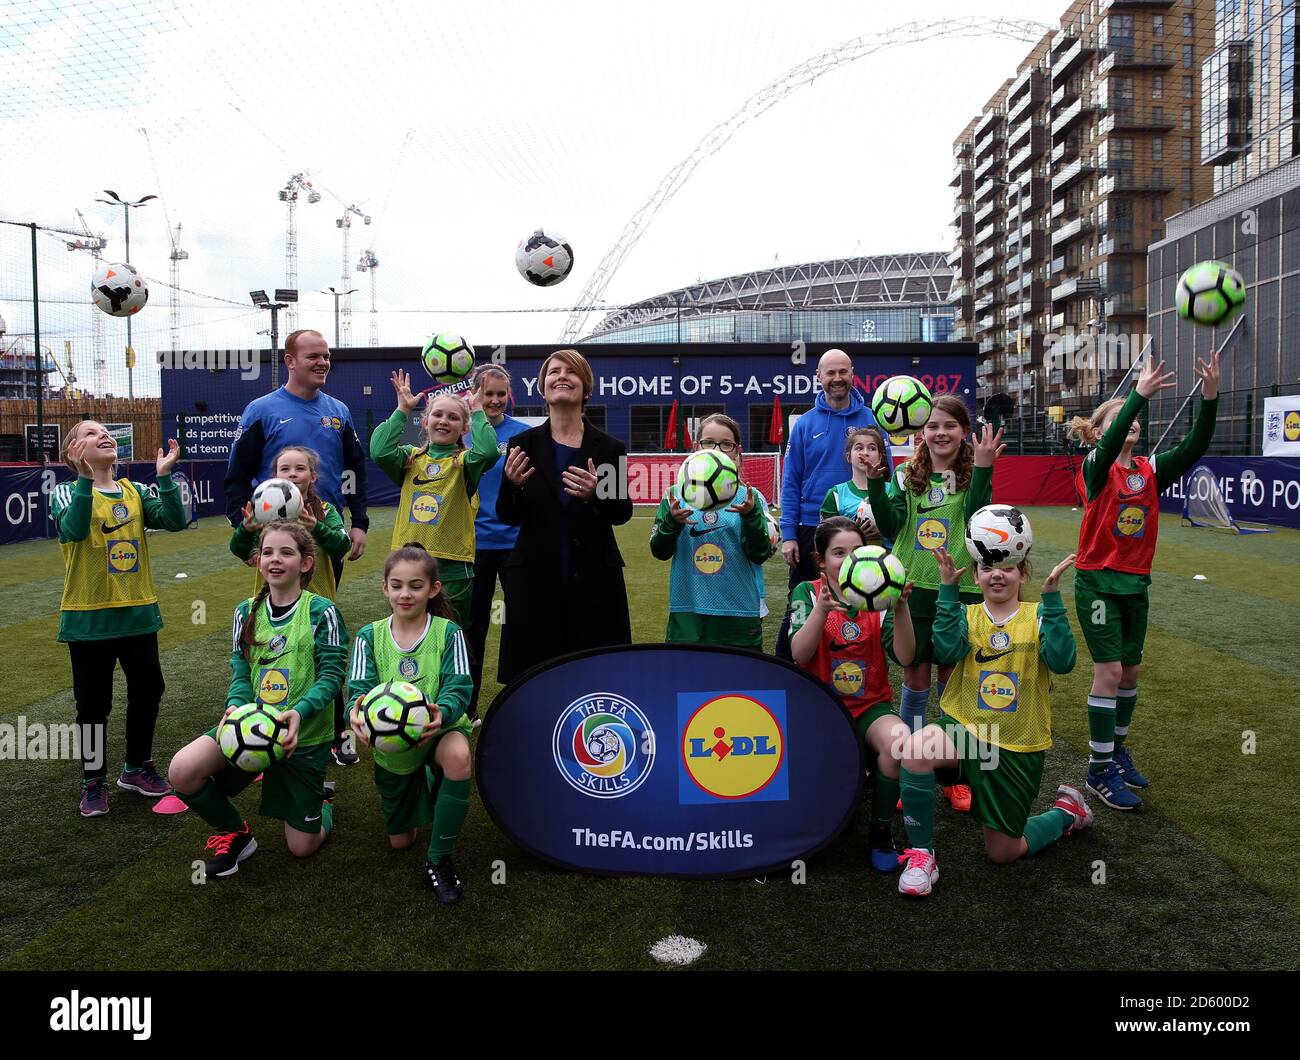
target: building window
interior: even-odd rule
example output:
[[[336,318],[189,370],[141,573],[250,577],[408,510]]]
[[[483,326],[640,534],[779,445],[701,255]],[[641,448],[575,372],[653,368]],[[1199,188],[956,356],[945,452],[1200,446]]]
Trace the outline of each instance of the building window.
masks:
[[[1152,169],[1151,174],[1151,182],[1153,186],[1160,187],[1164,185],[1163,167],[1157,167]]]
[[[1151,242],[1154,243],[1160,241],[1163,237],[1164,231],[1162,227],[1153,227],[1151,230]]]
[[[1194,77],[1190,75],[1184,75],[1182,78],[1182,94],[1184,99],[1194,99]]]
[[[1193,15],[1184,13],[1182,21],[1182,35],[1186,37],[1191,37],[1194,33],[1194,19]]]
[[[1189,192],[1192,188],[1192,169],[1189,167],[1182,169],[1182,179],[1181,190]]]
[[[1163,160],[1163,138],[1156,137],[1152,142],[1152,160]]]
[[[1182,138],[1182,160],[1191,160],[1193,156],[1192,153],[1192,141],[1188,138]]]
[[[1163,77],[1160,75],[1154,75],[1152,81],[1152,89],[1151,94],[1153,99],[1163,99]]]
[[[1153,45],[1153,58],[1157,60],[1163,60],[1164,58],[1163,44],[1157,43]]]
[[[1194,50],[1192,45],[1184,45],[1182,51],[1182,66],[1191,68],[1194,64],[1194,59],[1193,54]]]
[[[1153,122],[1158,124],[1165,122],[1165,116],[1163,107],[1153,107],[1152,114]]]
[[[1193,200],[1189,197],[1184,197],[1182,200],[1182,208],[1185,210],[1190,209],[1193,205]]]
[[[1182,128],[1185,130],[1190,130],[1193,128],[1192,107],[1184,107],[1182,113]]]
[[[1164,14],[1154,14],[1152,30],[1153,35],[1159,37],[1164,35]]]
[[[1164,211],[1163,198],[1158,197],[1152,200],[1151,206],[1152,222],[1164,220]]]

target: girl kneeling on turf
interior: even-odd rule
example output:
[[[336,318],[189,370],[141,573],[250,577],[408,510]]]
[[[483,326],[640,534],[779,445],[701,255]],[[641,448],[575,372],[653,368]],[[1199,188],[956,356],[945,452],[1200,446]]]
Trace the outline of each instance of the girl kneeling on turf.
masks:
[[[814,535],[815,561],[823,576],[795,587],[791,599],[791,649],[793,661],[833,688],[853,717],[858,736],[877,759],[868,842],[872,867],[881,872],[896,872],[899,863],[890,825],[899,793],[899,763],[891,749],[903,745],[911,732],[891,706],[892,695],[882,643],[882,614],[874,611],[854,611],[841,602],[831,586],[838,586],[841,565],[853,550],[865,544],[862,528],[854,519],[838,516],[820,522]],[[910,657],[915,648],[907,599],[912,589],[909,582],[885,623],[891,624],[897,650]]]
[[[983,827],[988,859],[1002,865],[1036,853],[1071,831],[1092,824],[1093,816],[1079,790],[1060,784],[1053,808],[1030,818],[1029,809],[1039,792],[1046,749],[1051,746],[1050,676],[1072,671],[1077,651],[1059,589],[1059,577],[1075,560],[1072,554],[1055,567],[1042,586],[1042,602],[1035,608],[1025,608],[1019,593],[1030,572],[1027,560],[1008,570],[975,564],[975,576],[983,595],[983,603],[963,606],[957,590],[961,574],[944,548],[935,552],[941,583],[932,634],[936,661],[955,667],[941,699],[939,721],[912,735],[904,746],[901,779],[904,820],[910,842],[898,891],[911,897],[928,895],[939,876],[933,845],[935,774],[958,776],[973,789],[971,814]],[[895,657],[906,658],[905,645],[895,644]]]
[[[232,677],[225,710],[254,701],[280,711],[289,728],[282,742],[286,757],[264,770],[260,813],[283,820],[288,849],[297,857],[310,856],[325,842],[333,828],[332,793],[325,784],[327,755],[333,738],[333,701],[343,683],[346,667],[346,628],[333,602],[305,590],[317,557],[310,532],[298,523],[276,522],[267,526],[260,537],[259,568],[265,583],[255,598],[241,602],[235,609],[231,663]],[[252,832],[231,800],[256,778],[227,761],[217,742],[219,724],[177,752],[170,765],[170,780],[178,796],[217,832],[206,845],[213,854],[204,867],[208,879],[232,875],[257,848]]]
[[[420,742],[410,750],[392,754],[374,750],[374,771],[391,847],[405,850],[415,843],[418,829],[433,822],[425,871],[439,901],[448,905],[462,899],[462,885],[451,856],[469,808],[471,767],[470,738],[472,722],[465,714],[474,688],[464,634],[452,618],[452,608],[443,590],[436,559],[418,544],[407,544],[390,554],[384,567],[383,590],[393,611],[389,618],[364,626],[356,637],[348,687],[352,730],[363,743],[370,743],[358,701],[374,687],[389,681],[404,681],[419,687],[431,707],[431,719]]]
[[[660,560],[671,560],[668,625],[664,640],[669,643],[710,644],[762,650],[764,587],[762,565],[774,552],[767,528],[768,503],[757,488],[742,483],[731,506],[700,512],[682,503],[675,485],[668,489],[659,506],[650,540],[651,555]],[[711,414],[702,421],[694,449],[719,451],[741,468],[742,458],[739,424],[724,414]]]

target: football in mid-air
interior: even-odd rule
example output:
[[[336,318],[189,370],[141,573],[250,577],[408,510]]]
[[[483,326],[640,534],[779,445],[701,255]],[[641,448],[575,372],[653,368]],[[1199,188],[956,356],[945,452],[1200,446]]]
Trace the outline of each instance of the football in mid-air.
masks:
[[[253,520],[264,525],[281,520],[296,521],[301,513],[303,506],[303,499],[299,488],[288,479],[267,479],[258,485],[252,494]]]
[[[676,485],[680,499],[691,508],[702,511],[712,509],[731,502],[736,496],[739,486],[739,475],[734,461],[722,452],[713,450],[700,450],[687,457],[679,468]]]
[[[1210,327],[1222,325],[1238,316],[1244,307],[1245,295],[1245,282],[1240,273],[1224,262],[1216,261],[1204,261],[1193,265],[1183,273],[1178,282],[1175,294],[1175,306],[1179,316],[1196,324]]]
[[[466,377],[474,367],[475,354],[472,346],[459,335],[439,333],[431,336],[422,349],[421,357],[424,368],[436,383],[445,385],[457,382]]]
[[[261,772],[284,757],[283,740],[289,727],[276,710],[258,703],[249,703],[235,708],[221,722],[218,731],[218,743],[224,755],[235,767],[248,772]]]
[[[387,754],[395,754],[414,748],[424,734],[425,727],[432,718],[424,693],[416,686],[406,681],[389,681],[371,689],[361,701],[361,711],[368,739],[374,749]]]
[[[539,228],[519,242],[515,254],[516,267],[522,276],[532,284],[540,286],[551,286],[564,280],[572,270],[574,259],[572,247],[564,236],[554,230]]]
[[[145,279],[134,266],[126,263],[105,263],[98,268],[92,278],[92,296],[96,306],[104,312],[115,317],[128,317],[137,313],[147,304],[149,292]]]
[[[891,436],[906,435],[922,429],[929,418],[934,402],[929,389],[919,380],[910,376],[898,375],[885,380],[876,390],[871,403],[871,410],[879,426]]]
[[[878,545],[863,545],[855,549],[844,559],[839,572],[839,596],[850,607],[875,611],[885,610],[898,599],[906,583],[906,571],[901,561],[891,552]]]
[[[1025,559],[1032,545],[1032,527],[1026,515],[1014,506],[993,504],[979,509],[968,521],[965,533],[966,546],[972,560],[986,567],[1007,568],[1016,566]]]

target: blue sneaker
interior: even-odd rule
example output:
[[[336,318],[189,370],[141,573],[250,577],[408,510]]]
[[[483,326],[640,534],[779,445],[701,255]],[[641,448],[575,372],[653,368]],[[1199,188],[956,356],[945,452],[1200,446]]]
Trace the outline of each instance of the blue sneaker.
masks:
[[[1146,789],[1149,784],[1148,779],[1135,768],[1130,753],[1126,746],[1120,746],[1115,748],[1113,755],[1114,764],[1121,778],[1131,788]]]
[[[1113,761],[1103,772],[1097,774],[1089,773],[1086,778],[1086,787],[1107,806],[1113,809],[1125,811],[1139,809],[1142,805],[1142,801],[1125,783]]]
[[[869,849],[870,863],[875,871],[886,874],[898,871],[900,865],[898,852],[893,840],[890,826],[872,824],[869,828]]]

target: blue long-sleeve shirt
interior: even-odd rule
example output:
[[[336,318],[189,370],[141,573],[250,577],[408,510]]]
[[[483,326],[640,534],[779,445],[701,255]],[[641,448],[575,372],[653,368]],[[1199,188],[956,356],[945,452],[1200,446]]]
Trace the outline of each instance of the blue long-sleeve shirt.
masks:
[[[860,427],[877,426],[874,416],[859,392],[851,388],[849,405],[843,410],[832,410],[823,394],[819,394],[812,409],[798,418],[792,429],[783,467],[780,503],[781,513],[780,528],[783,541],[796,540],[798,525],[815,526],[821,521],[820,508],[829,490],[847,477],[849,469],[843,451],[848,431]]]

